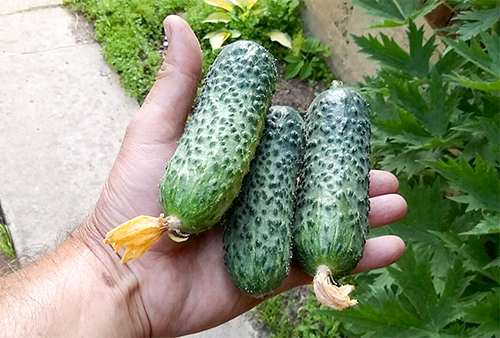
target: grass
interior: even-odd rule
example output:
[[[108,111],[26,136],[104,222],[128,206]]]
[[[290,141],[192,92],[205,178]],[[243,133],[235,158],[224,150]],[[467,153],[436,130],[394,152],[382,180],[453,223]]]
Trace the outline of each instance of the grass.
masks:
[[[104,58],[111,68],[120,74],[121,82],[127,92],[141,104],[153,84],[161,64],[164,38],[163,19],[170,14],[179,14],[187,20],[200,41],[203,59],[203,69],[205,73],[214,60],[219,51],[212,51],[208,39],[202,39],[209,32],[221,28],[220,24],[213,25],[202,21],[215,10],[201,0],[64,0],[65,4],[74,11],[83,15],[94,24],[95,38],[101,45]],[[272,41],[262,32],[270,27],[286,32],[293,36],[302,31],[302,22],[298,13],[300,6],[291,3],[301,4],[300,0],[260,0],[266,10],[264,15],[252,17],[243,22],[238,22],[234,28],[241,32],[241,38],[256,41],[268,49],[281,63],[290,50]],[[331,82],[332,75],[322,59],[314,73],[314,79],[325,82]],[[228,43],[235,40],[229,38]]]
[[[165,17],[170,14],[178,12],[187,4],[195,0],[65,0],[65,4],[73,10],[84,15],[88,20],[94,23],[95,39],[101,44],[105,60],[112,68],[120,74],[121,82],[127,93],[142,103],[154,81],[161,64],[161,51],[164,37],[162,24]]]
[[[326,337],[333,338],[345,337],[339,331],[339,327],[340,323],[329,316],[324,315],[317,310],[324,308],[317,301],[310,287],[300,287],[281,294],[264,302],[254,310],[257,319],[265,325],[271,338],[293,338],[297,337],[320,338]]]

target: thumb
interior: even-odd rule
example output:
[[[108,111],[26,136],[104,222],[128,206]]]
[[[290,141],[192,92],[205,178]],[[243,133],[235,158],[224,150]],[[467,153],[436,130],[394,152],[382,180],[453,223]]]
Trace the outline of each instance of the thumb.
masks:
[[[191,110],[201,75],[201,50],[197,39],[187,22],[178,16],[170,15],[164,21],[164,27],[167,39],[169,44],[167,54],[159,71],[155,83],[147,96],[143,105],[130,124],[127,133],[127,138],[133,138],[134,143],[143,144],[160,144],[171,145],[175,143],[182,134],[186,119]]]

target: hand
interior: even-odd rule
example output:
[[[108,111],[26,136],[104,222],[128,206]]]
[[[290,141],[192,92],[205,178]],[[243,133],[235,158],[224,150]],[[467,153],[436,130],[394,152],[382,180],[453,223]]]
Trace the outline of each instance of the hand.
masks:
[[[235,287],[224,265],[221,229],[218,227],[198,235],[193,235],[186,243],[175,243],[165,236],[146,253],[140,260],[121,265],[117,254],[108,246],[101,244],[106,232],[127,220],[139,215],[158,216],[162,211],[158,199],[158,184],[166,164],[173,154],[184,127],[186,118],[191,110],[201,72],[201,52],[197,39],[186,22],[175,16],[169,16],[164,23],[169,43],[168,53],[155,83],[144,104],[129,126],[120,152],[94,211],[80,234],[86,241],[93,241],[91,245],[96,256],[110,256],[120,274],[108,277],[114,283],[123,284],[119,280],[127,280],[128,290],[123,293],[132,300],[134,308],[141,309],[141,324],[144,330],[154,335],[168,336],[188,334],[216,326],[246,311],[263,300],[243,296]],[[398,181],[391,173],[380,171],[371,171],[370,176],[371,211],[369,218],[372,228],[393,222],[403,217],[406,212],[406,204],[403,198],[397,195]],[[355,272],[370,270],[388,265],[400,258],[404,251],[404,244],[400,238],[393,236],[384,236],[367,241],[364,255]],[[294,269],[276,293],[310,282],[312,278]]]

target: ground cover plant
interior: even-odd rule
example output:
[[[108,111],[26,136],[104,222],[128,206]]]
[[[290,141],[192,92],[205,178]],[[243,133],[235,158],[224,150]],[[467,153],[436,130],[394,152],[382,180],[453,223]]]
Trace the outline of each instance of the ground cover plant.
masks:
[[[368,35],[353,37],[363,52],[381,65],[380,71],[360,86],[372,106],[373,146],[372,166],[397,173],[401,183],[400,192],[410,205],[408,215],[396,224],[373,231],[372,235],[391,232],[402,237],[409,248],[403,258],[393,266],[356,276],[358,306],[339,313],[324,309],[308,310],[295,315],[309,323],[313,315],[327,327],[338,327],[341,335],[352,337],[498,337],[500,330],[499,285],[500,271],[499,244],[500,222],[500,95],[500,41],[498,37],[500,10],[496,1],[427,1],[423,8],[419,0],[376,1],[356,0],[352,2],[373,16],[383,20],[375,26],[388,27],[406,24],[409,50],[404,50],[394,41],[382,33],[377,37]],[[448,27],[439,31],[441,37],[424,38],[424,30],[412,21],[444,3],[456,15]],[[287,305],[267,302],[258,309],[258,316],[272,326],[272,336],[282,337],[283,330],[272,321],[269,306],[278,307]],[[296,330],[291,336],[306,336]],[[443,48],[438,48],[440,38],[444,43]]]
[[[255,41],[267,48],[283,64],[288,79],[296,77],[305,80],[329,82],[334,79],[323,58],[329,55],[328,48],[312,38],[304,36],[299,12],[303,7],[303,0],[205,0],[65,0],[65,4],[75,11],[81,13],[94,24],[96,40],[102,45],[103,55],[110,66],[120,74],[121,82],[130,95],[142,102],[153,83],[160,66],[164,48],[163,19],[170,14],[178,14],[184,17],[193,29],[201,43],[203,55],[203,69],[205,73],[219,52],[222,44],[242,39]]]

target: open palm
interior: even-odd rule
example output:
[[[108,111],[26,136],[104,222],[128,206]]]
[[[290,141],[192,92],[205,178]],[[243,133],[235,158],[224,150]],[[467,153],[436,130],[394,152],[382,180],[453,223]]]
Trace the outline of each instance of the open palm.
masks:
[[[158,184],[166,164],[174,153],[195,97],[201,71],[201,54],[198,42],[188,25],[180,17],[170,16],[164,21],[165,29],[169,42],[169,51],[155,83],[144,104],[129,125],[122,147],[94,211],[86,225],[101,242],[107,231],[127,220],[139,215],[158,216],[162,211],[158,199]],[[185,243],[175,243],[165,236],[139,260],[118,266],[124,277],[137,285],[139,306],[143,309],[148,322],[142,323],[153,336],[175,336],[200,331],[223,323],[255,306],[263,300],[244,296],[234,286],[223,262],[222,232],[219,226],[198,235],[194,235]],[[370,180],[371,212],[369,217],[372,228],[399,220],[406,212],[406,202],[397,194],[398,182],[390,173],[372,170]],[[404,250],[404,243],[396,236],[384,236],[367,241],[365,252],[356,272],[382,267],[398,260]],[[311,282],[310,277],[293,268],[290,275],[276,293]],[[100,244],[105,251],[118,263],[119,259],[110,247]]]

